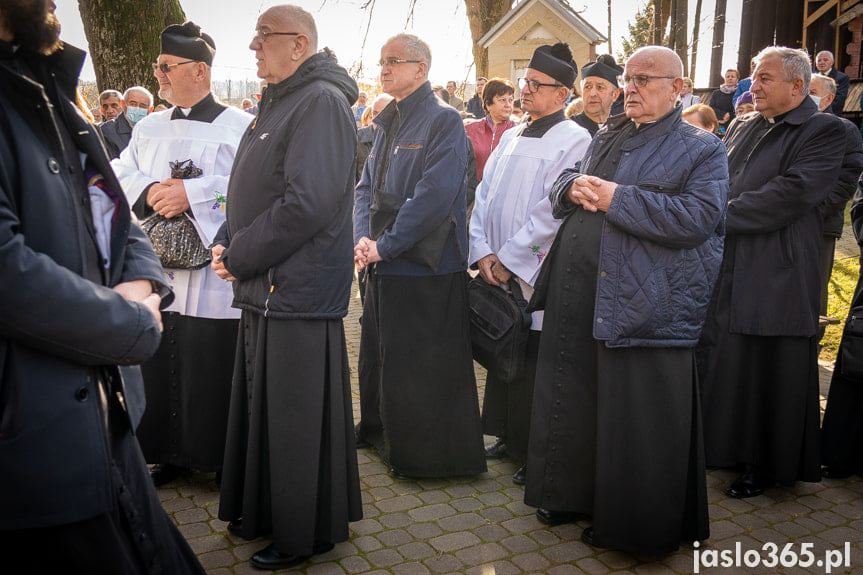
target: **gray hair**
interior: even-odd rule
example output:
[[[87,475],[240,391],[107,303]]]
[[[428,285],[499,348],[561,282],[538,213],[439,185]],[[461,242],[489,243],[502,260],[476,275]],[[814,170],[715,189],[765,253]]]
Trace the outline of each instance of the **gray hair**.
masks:
[[[837,86],[835,80],[825,75],[818,73],[813,73],[811,80],[813,81],[817,80],[821,82],[826,91],[827,91],[835,96],[837,91]]]
[[[779,57],[782,61],[784,80],[787,82],[792,82],[796,79],[802,79],[804,84],[802,94],[807,96],[812,75],[810,57],[806,51],[779,46],[770,46],[761,50],[752,60],[753,64],[757,67],[759,63],[768,57],[775,56]]]
[[[108,89],[99,94],[99,100],[100,106],[107,99],[111,97],[115,97],[119,100],[123,101],[123,96],[118,90]]]
[[[825,54],[829,55],[831,60],[835,62],[835,60],[834,56],[832,52],[827,50],[822,50],[816,54],[816,59],[823,54]]]
[[[144,87],[140,86],[134,86],[127,89],[123,94],[123,100],[126,101],[131,91],[138,91],[144,93],[148,97],[150,106],[153,106],[154,100],[152,93]]]
[[[318,38],[317,30],[315,21],[313,17],[309,12],[298,6],[286,4],[272,7],[270,10],[277,10],[279,17],[290,21],[298,27],[300,32],[308,38],[309,42],[309,48],[311,53],[317,52]]]
[[[431,67],[432,59],[431,51],[428,45],[421,39],[415,35],[405,33],[401,33],[394,36],[387,40],[386,44],[398,41],[404,43],[405,49],[405,55],[410,59],[416,59],[427,64],[426,76],[428,75],[428,71]]]

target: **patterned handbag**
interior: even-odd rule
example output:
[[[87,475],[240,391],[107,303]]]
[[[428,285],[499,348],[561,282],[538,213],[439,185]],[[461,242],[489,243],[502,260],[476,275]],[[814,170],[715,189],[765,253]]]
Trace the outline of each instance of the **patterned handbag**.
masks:
[[[202,242],[189,213],[185,212],[176,217],[168,219],[157,213],[152,214],[141,221],[140,226],[148,236],[163,267],[174,269],[199,269],[209,264],[211,260],[211,253]],[[179,179],[189,179],[202,176],[202,172],[190,159],[183,162],[170,162],[172,178]]]

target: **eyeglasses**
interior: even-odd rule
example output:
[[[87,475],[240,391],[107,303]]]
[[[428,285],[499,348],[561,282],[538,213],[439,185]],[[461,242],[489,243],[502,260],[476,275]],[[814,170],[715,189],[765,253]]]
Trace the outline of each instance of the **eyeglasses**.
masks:
[[[394,57],[388,57],[380,60],[378,64],[381,68],[386,67],[392,67],[397,64],[406,63],[421,63],[421,60],[403,59],[398,58]]]
[[[523,78],[519,78],[518,81],[519,90],[524,91],[527,86],[530,92],[537,92],[539,88],[544,86],[557,88],[565,86],[559,83],[542,83],[535,80]]]
[[[620,86],[624,88],[631,82],[634,82],[637,88],[643,88],[653,79],[673,79],[676,77],[674,76],[639,75],[632,76],[626,76],[622,77]]]
[[[253,37],[253,41],[263,44],[269,36],[277,35],[292,36],[297,36],[302,33],[288,32],[268,32],[260,30],[256,30],[256,33]]]
[[[197,62],[196,60],[186,60],[188,61],[179,62],[174,64],[160,63],[152,63],[153,73],[159,71],[163,74],[167,74],[174,68],[185,64]]]

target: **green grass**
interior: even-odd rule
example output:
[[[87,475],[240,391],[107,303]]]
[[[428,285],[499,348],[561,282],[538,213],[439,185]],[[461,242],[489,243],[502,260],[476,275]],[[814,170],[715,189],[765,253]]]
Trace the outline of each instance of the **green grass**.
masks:
[[[854,291],[860,272],[859,257],[842,257],[835,260],[829,285],[828,308],[827,316],[842,319],[842,324],[828,326],[823,339],[820,359],[831,362],[835,360],[843,329],[844,321],[847,316]]]

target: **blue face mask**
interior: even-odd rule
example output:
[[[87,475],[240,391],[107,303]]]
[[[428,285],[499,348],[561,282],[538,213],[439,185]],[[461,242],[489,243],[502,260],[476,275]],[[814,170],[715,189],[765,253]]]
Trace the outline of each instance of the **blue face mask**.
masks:
[[[147,109],[135,107],[128,107],[125,113],[125,115],[130,124],[134,125],[149,114]]]
[[[821,97],[810,94],[809,93],[809,97],[814,101],[816,105],[819,109],[820,111],[820,107]]]

